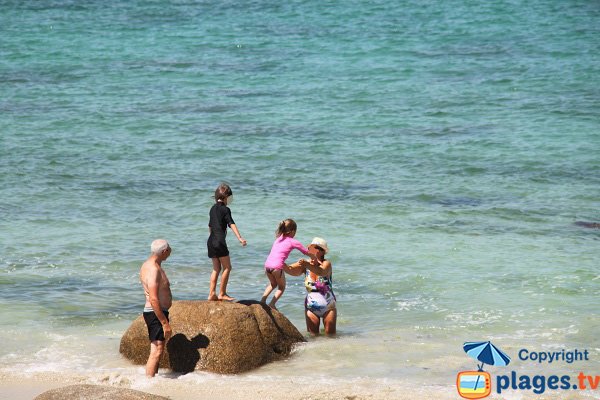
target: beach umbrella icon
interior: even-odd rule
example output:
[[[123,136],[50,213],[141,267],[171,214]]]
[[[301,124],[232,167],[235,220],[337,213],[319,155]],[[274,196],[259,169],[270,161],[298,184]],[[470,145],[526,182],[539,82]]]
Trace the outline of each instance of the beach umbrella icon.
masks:
[[[465,342],[463,346],[464,351],[471,357],[483,363],[479,366],[479,371],[483,371],[483,365],[485,364],[497,366],[505,366],[509,364],[511,360],[510,357],[503,352],[489,341],[484,342]]]
[[[481,362],[482,364],[478,366],[479,371],[483,371],[483,365],[486,364],[497,366],[507,366],[510,362],[510,357],[503,352],[489,341],[484,342],[465,342],[463,346],[464,351],[471,357]],[[477,388],[480,377],[478,374],[474,387]]]

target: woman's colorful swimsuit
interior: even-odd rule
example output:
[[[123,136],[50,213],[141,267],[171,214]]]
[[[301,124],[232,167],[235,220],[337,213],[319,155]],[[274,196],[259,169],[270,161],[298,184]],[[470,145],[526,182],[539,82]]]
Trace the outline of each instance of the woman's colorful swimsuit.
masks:
[[[307,268],[305,278],[305,286],[308,292],[305,301],[305,309],[310,311],[318,317],[321,318],[329,311],[336,308],[336,298],[332,288],[332,279],[329,277],[323,277],[319,276],[315,281],[311,276],[311,273]]]

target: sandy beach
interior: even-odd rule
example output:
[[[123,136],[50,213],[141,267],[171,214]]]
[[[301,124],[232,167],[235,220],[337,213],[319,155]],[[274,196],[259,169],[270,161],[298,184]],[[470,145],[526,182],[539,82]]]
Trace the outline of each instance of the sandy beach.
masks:
[[[272,382],[258,381],[248,377],[224,376],[215,376],[200,380],[190,376],[173,376],[162,374],[153,380],[144,378],[142,373],[133,379],[114,374],[91,376],[55,373],[43,373],[28,377],[24,375],[8,374],[0,374],[0,399],[29,400],[48,390],[74,384],[95,384],[132,389],[168,397],[174,400],[198,400],[220,398],[235,400],[257,400],[272,399],[299,400],[320,399],[325,400],[344,399],[351,400],[368,399],[372,400],[395,399],[399,400],[421,398],[450,399],[456,398],[452,387],[424,388],[414,388],[402,387],[395,383],[389,383],[358,380],[354,382],[337,383],[325,382],[310,382],[301,377],[290,379],[273,378]]]
[[[429,399],[443,400],[460,398],[453,386],[413,386],[408,383],[393,382],[385,380],[370,380],[356,379],[345,381],[333,381],[325,379],[321,382],[299,378],[279,378],[274,376],[272,382],[266,382],[262,379],[257,380],[249,376],[228,376],[214,375],[199,377],[194,374],[178,376],[163,372],[153,380],[146,379],[141,368],[139,375],[134,377],[111,373],[104,375],[81,375],[69,373],[42,373],[29,376],[5,373],[0,373],[0,400],[30,400],[47,390],[75,384],[93,384],[132,389],[163,396],[176,400],[199,400],[219,398],[234,400],[385,400],[393,399],[400,400]],[[591,395],[585,396],[576,392],[557,392],[540,395],[512,392],[500,395],[493,392],[488,398],[493,399],[522,400],[531,399],[552,400],[557,399],[570,400],[598,398]]]

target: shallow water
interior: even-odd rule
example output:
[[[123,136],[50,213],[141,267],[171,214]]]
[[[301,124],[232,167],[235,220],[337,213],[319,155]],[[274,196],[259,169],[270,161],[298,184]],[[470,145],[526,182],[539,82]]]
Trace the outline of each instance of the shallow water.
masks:
[[[240,2],[111,3],[54,1],[1,3],[2,45],[0,49],[0,191],[2,220],[0,261],[2,368],[10,371],[101,370],[119,367],[134,375],[139,371],[118,358],[119,337],[144,306],[137,275],[153,238],[167,237],[174,250],[166,265],[176,299],[206,298],[211,264],[205,253],[206,227],[212,194],[219,181],[229,181],[235,193],[233,217],[249,245],[244,249],[229,239],[234,270],[229,291],[238,298],[258,299],[267,282],[262,270],[278,221],[289,216],[297,221],[302,243],[318,235],[329,240],[339,307],[337,342],[312,341],[287,362],[306,375],[393,379],[410,376],[419,381],[452,386],[456,371],[476,366],[460,348],[465,341],[491,340],[514,358],[516,368],[526,371],[536,367],[515,357],[520,348],[588,348],[595,355],[585,364],[557,366],[559,372],[579,368],[598,369],[598,248],[600,231],[575,224],[576,220],[599,222],[600,66],[597,4],[584,1],[480,4],[459,2],[429,3],[347,2],[328,6],[315,2]],[[303,330],[303,288],[299,278],[290,278],[280,309]],[[256,375],[285,374],[285,368],[267,366]]]

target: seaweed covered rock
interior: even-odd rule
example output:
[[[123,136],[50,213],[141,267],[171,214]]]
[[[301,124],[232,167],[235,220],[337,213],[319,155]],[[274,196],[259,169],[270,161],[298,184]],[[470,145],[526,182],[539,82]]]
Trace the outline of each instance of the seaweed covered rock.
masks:
[[[97,385],[80,384],[78,385],[73,385],[50,390],[39,395],[33,400],[53,400],[76,399],[113,400],[169,400],[168,398],[134,390],[128,389]]]

